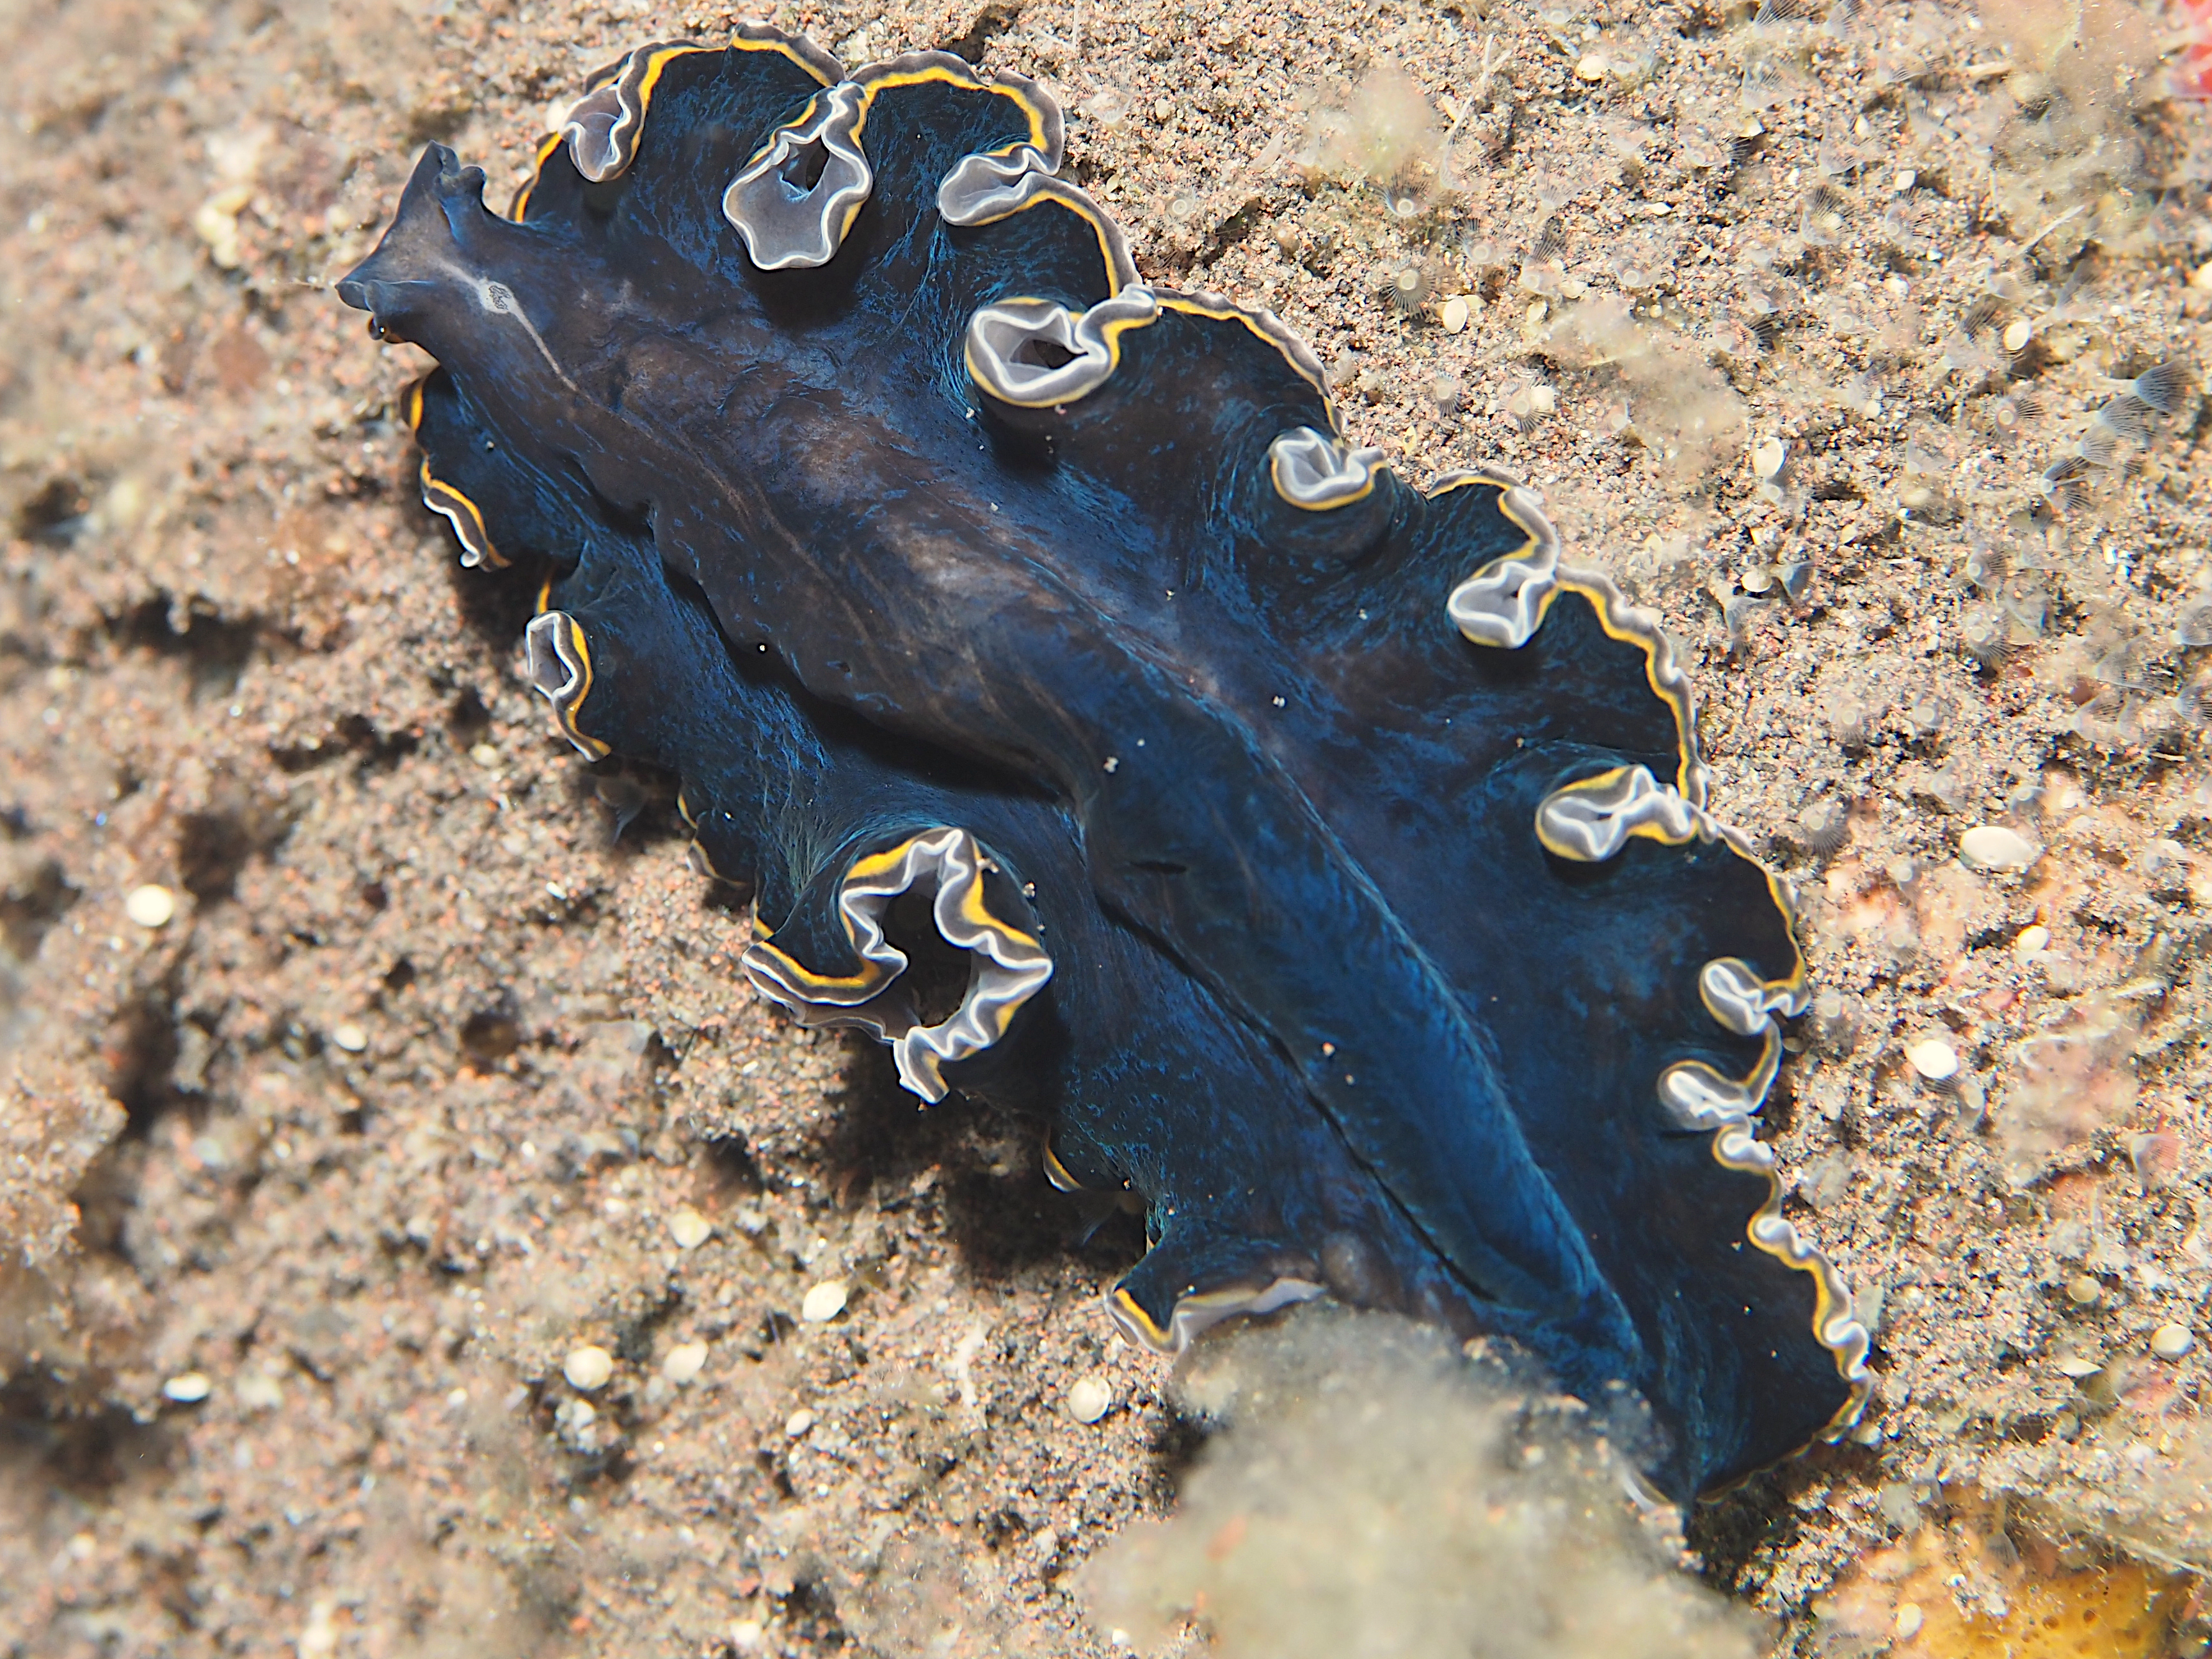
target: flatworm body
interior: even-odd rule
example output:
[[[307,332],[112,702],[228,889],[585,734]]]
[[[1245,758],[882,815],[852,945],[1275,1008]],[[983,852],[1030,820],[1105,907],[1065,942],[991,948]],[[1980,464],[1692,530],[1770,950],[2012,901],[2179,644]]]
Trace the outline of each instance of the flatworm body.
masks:
[[[528,641],[530,674],[577,747],[674,769],[702,856],[757,896],[750,982],[804,1021],[872,1030],[925,1103],[957,1086],[1042,1115],[1055,1182],[1140,1194],[1152,1248],[1109,1298],[1126,1331],[1169,1351],[1215,1320],[1328,1292],[1524,1343],[1578,1392],[1632,1384],[1664,1431],[1654,1479],[1689,1493],[1776,1459],[1856,1413],[1868,1343],[1836,1273],[1787,1223],[1756,1123],[1805,982],[1784,894],[1707,812],[1688,690],[1661,634],[1601,578],[1571,571],[1531,495],[1487,473],[1407,487],[1377,451],[1347,447],[1313,357],[1265,313],[1140,284],[1116,228],[1057,172],[1060,115],[1029,82],[925,53],[846,73],[810,45],[749,26],[726,49],[665,44],[635,51],[592,87],[506,218],[483,204],[483,173],[430,147],[383,242],[339,292],[441,365],[410,397],[426,503],[452,521],[469,563],[544,562],[551,574]]]

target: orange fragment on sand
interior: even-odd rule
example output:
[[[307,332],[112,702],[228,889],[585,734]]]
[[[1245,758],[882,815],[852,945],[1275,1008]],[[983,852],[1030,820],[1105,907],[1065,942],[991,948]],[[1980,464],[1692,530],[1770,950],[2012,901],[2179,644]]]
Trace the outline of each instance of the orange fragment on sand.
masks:
[[[1891,1659],[2161,1659],[2167,1654],[2183,1594],[2179,1582],[2130,1562],[2072,1570],[2059,1566],[2056,1550],[2037,1543],[2018,1551],[1992,1530],[1986,1513],[1972,1515],[1946,1528],[1925,1527],[1903,1543],[1866,1558],[1819,1607],[1820,1623],[1840,1634],[1887,1641]]]

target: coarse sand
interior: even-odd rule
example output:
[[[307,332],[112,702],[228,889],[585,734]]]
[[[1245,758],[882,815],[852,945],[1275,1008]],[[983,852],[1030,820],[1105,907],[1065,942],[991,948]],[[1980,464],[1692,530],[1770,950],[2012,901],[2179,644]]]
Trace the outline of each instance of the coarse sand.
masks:
[[[1098,1297],[1143,1247],[1133,1219],[1080,1213],[1042,1176],[1038,1127],[957,1099],[917,1112],[878,1050],[796,1030],[750,999],[735,967],[750,918],[688,866],[671,780],[574,757],[519,672],[529,581],[459,568],[445,526],[420,507],[398,394],[428,360],[367,339],[330,284],[372,246],[422,142],[450,143],[506,196],[587,73],[644,40],[721,37],[744,13],[699,6],[8,0],[0,28],[15,91],[0,178],[0,1656],[1103,1652],[1079,1570],[1120,1530],[1168,1513],[1202,1433],[1162,1364],[1114,1336]],[[2055,1583],[2129,1598],[2148,1653],[2201,1641],[2212,1554],[2206,923],[2212,908],[2212,469],[2205,459],[2212,252],[2205,117],[2185,98],[2191,12],[2104,3],[1711,4],[940,0],[774,9],[852,64],[930,45],[1042,78],[1069,112],[1069,171],[1122,221],[1146,279],[1271,306],[1330,367],[1351,431],[1414,481],[1487,461],[1540,491],[1570,549],[1662,613],[1696,683],[1717,810],[1797,885],[1816,998],[1767,1115],[1796,1223],[1842,1264],[1877,1335],[1878,1399],[1863,1427],[1699,1508],[1686,1526],[1705,1575],[1806,1654],[1948,1653]]]

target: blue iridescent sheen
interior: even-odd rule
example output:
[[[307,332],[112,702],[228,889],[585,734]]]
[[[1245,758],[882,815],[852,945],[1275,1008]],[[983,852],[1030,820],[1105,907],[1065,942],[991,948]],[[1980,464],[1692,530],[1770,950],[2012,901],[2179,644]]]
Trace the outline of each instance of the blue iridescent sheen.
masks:
[[[533,676],[577,745],[672,768],[712,867],[752,889],[766,936],[746,959],[755,983],[807,1019],[875,1030],[925,1100],[952,1087],[1014,1103],[1047,1122],[1055,1180],[1139,1194],[1152,1247],[1110,1297],[1125,1329],[1170,1347],[1214,1318],[1328,1291],[1525,1344],[1577,1392],[1632,1385],[1663,1431],[1654,1478],[1686,1493],[1773,1460],[1845,1419],[1862,1395],[1865,1340],[1833,1270],[1788,1226],[1754,1123],[1804,978],[1781,891],[1705,811],[1687,694],[1655,628],[1601,580],[1565,570],[1533,497],[1488,474],[1408,488],[1376,452],[1347,450],[1313,360],[1271,319],[1217,298],[1143,288],[1106,216],[1058,178],[1060,117],[1030,84],[927,53],[843,75],[805,43],[749,27],[726,48],[642,47],[591,89],[509,218],[483,207],[482,174],[432,145],[380,247],[339,291],[442,365],[410,398],[428,502],[453,522],[474,562],[546,561],[552,576],[530,641]],[[944,995],[924,986],[930,945],[968,968]]]

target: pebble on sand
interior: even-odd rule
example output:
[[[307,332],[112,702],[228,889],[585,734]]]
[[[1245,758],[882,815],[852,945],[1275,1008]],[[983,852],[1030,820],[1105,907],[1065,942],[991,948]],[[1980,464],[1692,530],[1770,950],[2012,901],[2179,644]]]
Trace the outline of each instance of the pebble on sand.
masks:
[[[359,1024],[348,1022],[336,1026],[331,1032],[331,1041],[339,1049],[349,1054],[360,1054],[367,1048],[368,1039],[365,1029]]]
[[[708,1353],[708,1345],[703,1342],[690,1342],[678,1345],[672,1348],[664,1358],[661,1368],[661,1375],[672,1383],[687,1384],[696,1379],[702,1370]]]
[[[1069,1415],[1077,1422],[1088,1425],[1097,1422],[1107,1413],[1113,1403],[1112,1389],[1105,1382],[1095,1376],[1085,1376],[1073,1383],[1066,1393],[1065,1404]]]
[[[157,929],[165,926],[173,918],[176,909],[176,897],[170,889],[159,884],[145,884],[132,889],[125,898],[125,913],[133,923],[148,929]]]
[[[1959,844],[1961,859],[1972,868],[1978,870],[2016,872],[2029,868],[2041,855],[2041,848],[2021,835],[2001,825],[1978,824],[1962,833]]]
[[[2185,1327],[2177,1322],[2167,1322],[2160,1325],[2153,1334],[2150,1341],[2150,1351],[2160,1359],[2177,1360],[2187,1354],[2194,1346],[2193,1334]]]
[[[562,1367],[563,1375],[570,1385],[584,1392],[596,1391],[611,1379],[614,1366],[613,1356],[606,1350],[595,1345],[583,1345],[571,1351],[565,1358]]]
[[[175,1403],[196,1403],[207,1400],[211,1391],[211,1381],[205,1374],[197,1371],[188,1371],[168,1378],[162,1386],[162,1393],[165,1398]]]
[[[672,1237],[679,1249],[689,1251],[705,1243],[713,1232],[712,1224],[696,1209],[687,1206],[678,1209],[670,1216],[667,1224]]]
[[[1905,1051],[1905,1058],[1915,1072],[1929,1082],[1943,1083],[1956,1078],[1960,1069],[1960,1059],[1956,1051],[1948,1042],[1938,1038],[1928,1038],[1909,1045]]]
[[[807,1322],[822,1323],[833,1320],[847,1308],[848,1287],[841,1280],[828,1280],[813,1285],[805,1293],[800,1311],[802,1319]]]

